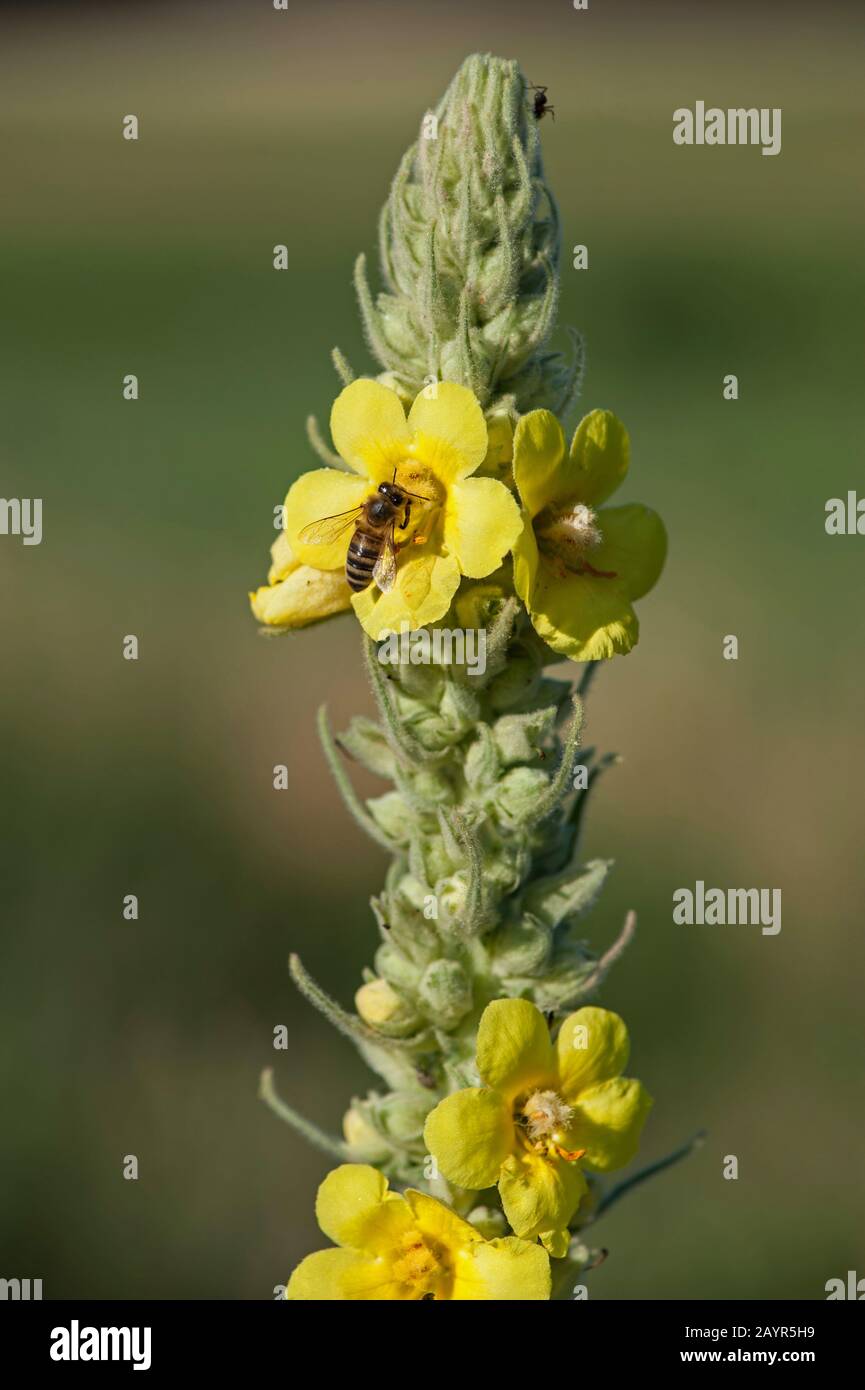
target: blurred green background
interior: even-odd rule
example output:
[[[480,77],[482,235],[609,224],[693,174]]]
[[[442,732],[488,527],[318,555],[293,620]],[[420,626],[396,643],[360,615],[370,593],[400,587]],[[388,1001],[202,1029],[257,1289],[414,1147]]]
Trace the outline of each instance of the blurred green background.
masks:
[[[562,206],[565,245],[588,244],[590,270],[563,269],[562,318],[586,332],[589,364],[581,405],[613,407],[631,430],[635,456],[625,497],[655,505],[668,520],[672,553],[662,587],[641,606],[642,645],[601,673],[590,708],[590,741],[625,755],[595,800],[586,854],[616,857],[615,877],[588,927],[597,947],[609,943],[629,906],[640,912],[638,939],[602,994],[631,1024],[634,1070],[657,1098],[642,1157],[658,1157],[704,1125],[710,1137],[699,1154],[623,1202],[596,1232],[612,1254],[591,1279],[592,1298],[822,1298],[825,1280],[865,1266],[863,1239],[863,538],[824,535],[824,502],[861,482],[863,222],[860,13],[837,6],[568,4],[292,3],[285,14],[262,4],[37,6],[5,9],[0,78],[4,154],[2,495],[44,498],[43,545],[0,537],[2,685],[0,1274],[44,1279],[45,1297],[267,1298],[302,1254],[324,1243],[313,1222],[314,1192],[328,1165],[256,1101],[258,1071],[274,1063],[281,1093],[322,1125],[337,1130],[348,1098],[374,1083],[352,1051],[291,991],[285,960],[293,948],[330,991],[348,1002],[377,939],[366,903],[385,865],[343,813],[313,736],[315,707],[326,700],[337,722],[370,705],[351,618],[275,643],[257,637],[245,596],[265,574],[273,511],[294,474],[314,464],[303,434],[308,411],[325,419],[337,387],[328,352],[337,342],[359,370],[369,370],[349,287],[354,254],[375,249],[375,219],[399,157],[464,55],[479,49],[516,57],[557,107],[543,129],[548,174]],[[783,150],[675,148],[671,112],[696,102],[783,108]],[[673,926],[671,893],[696,881],[783,889],[783,931]],[[272,790],[274,763],[289,765],[290,791]],[[139,894],[140,921],[122,920],[122,897]],[[288,1026],[292,1051],[273,1053],[272,1029]],[[120,398],[127,372],[139,374],[140,401]],[[141,119],[137,144],[120,138],[127,112]],[[139,1156],[140,1181],[122,1180],[123,1155]],[[741,399],[722,401],[721,380],[737,373]],[[125,633],[141,640],[137,664],[120,656]],[[725,634],[739,636],[739,662],[720,657]],[[276,242],[289,245],[289,271],[270,266]],[[739,1181],[722,1180],[724,1155],[739,1156]]]

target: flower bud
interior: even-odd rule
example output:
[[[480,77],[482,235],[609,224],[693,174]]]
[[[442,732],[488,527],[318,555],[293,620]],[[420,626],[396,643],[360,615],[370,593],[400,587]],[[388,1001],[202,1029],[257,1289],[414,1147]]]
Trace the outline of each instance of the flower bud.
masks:
[[[343,1117],[343,1133],[353,1162],[383,1163],[390,1155],[390,1148],[369,1120],[364,1112],[365,1104],[355,1101]]]
[[[460,964],[454,960],[441,959],[431,963],[424,973],[419,986],[419,999],[425,1007],[431,1021],[446,1029],[455,1027],[471,1009],[473,1001],[471,984]]]
[[[486,1206],[477,1206],[471,1210],[466,1218],[485,1239],[490,1240],[506,1236],[509,1229],[504,1214],[500,1209]]]
[[[393,1037],[405,1037],[416,1031],[421,1021],[411,1004],[406,1000],[384,979],[376,978],[360,987],[355,996],[355,1003],[358,1013],[365,1023],[385,1035]]]
[[[405,1091],[391,1092],[376,1105],[376,1117],[383,1130],[396,1144],[403,1145],[415,1142],[422,1145],[424,1123],[430,1108],[430,1099],[428,1094],[420,1095]]]
[[[495,743],[487,726],[479,725],[477,738],[469,747],[465,757],[464,770],[467,783],[474,790],[484,790],[494,784],[500,771],[500,764]]]
[[[495,973],[501,978],[532,975],[543,968],[549,956],[552,940],[552,927],[527,915],[520,920],[509,924],[495,935],[492,945],[492,963]]]
[[[540,770],[524,767],[517,767],[510,770],[501,780],[495,793],[495,802],[501,813],[510,821],[518,824],[532,817],[539,800],[549,786],[549,777]]]
[[[374,820],[395,843],[407,843],[409,828],[413,819],[411,810],[402,796],[394,791],[368,800],[367,807]]]
[[[389,941],[382,944],[378,949],[375,956],[375,964],[378,974],[396,989],[412,993],[417,987],[421,973],[418,967],[397,949],[394,944]]]
[[[494,742],[505,765],[530,761],[537,756],[540,745],[547,739],[554,729],[557,711],[554,706],[524,714],[507,714],[500,717],[493,727]]]

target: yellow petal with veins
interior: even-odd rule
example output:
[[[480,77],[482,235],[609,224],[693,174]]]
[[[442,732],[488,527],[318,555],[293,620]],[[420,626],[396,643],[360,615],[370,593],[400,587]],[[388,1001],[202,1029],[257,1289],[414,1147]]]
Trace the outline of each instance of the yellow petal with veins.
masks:
[[[352,605],[365,631],[375,640],[380,640],[392,633],[399,633],[407,628],[413,630],[437,621],[447,613],[460,582],[459,564],[455,558],[433,553],[413,556],[408,550],[399,556],[396,583],[388,593],[382,594],[374,583],[352,597]]]
[[[648,1093],[638,1080],[619,1077],[586,1089],[573,1103],[574,1115],[567,1132],[567,1144],[586,1149],[584,1161],[587,1166],[599,1172],[606,1172],[625,1166],[635,1157],[646,1118],[653,1102]]]
[[[544,1233],[565,1231],[587,1188],[586,1179],[577,1165],[561,1159],[527,1152],[508,1158],[503,1166],[499,1182],[499,1191],[506,1217],[514,1232],[520,1237],[533,1239]]]
[[[567,474],[573,486],[572,496],[577,501],[596,507],[606,500],[621,484],[628,472],[630,459],[630,443],[628,433],[621,421],[609,410],[596,409],[584,417],[577,427],[570,447]]]
[[[556,1045],[559,1082],[564,1098],[572,1103],[583,1090],[598,1083],[620,1076],[627,1065],[630,1051],[629,1035],[624,1021],[614,1012],[595,1006],[586,1006],[567,1016],[560,1029]]]
[[[517,489],[531,519],[552,501],[559,493],[565,455],[565,440],[559,420],[549,410],[534,410],[520,418],[515,431],[513,469]]]
[[[529,1001],[520,999],[500,999],[490,1003],[485,1009],[479,1024],[476,1049],[478,1070],[483,1082],[510,1100],[524,1090],[537,1088],[550,1083],[554,1076],[553,1052],[547,1022],[536,1006]]]
[[[444,523],[444,544],[448,551],[456,557],[462,574],[470,578],[483,578],[494,571],[513,547],[523,528],[519,508],[512,494],[502,483],[490,478],[469,478],[449,486]]]
[[[372,1259],[362,1252],[346,1249],[328,1249],[308,1255],[293,1272],[286,1289],[286,1299],[290,1301],[393,1301],[404,1300],[407,1295],[404,1283],[395,1272],[392,1261],[384,1259]]]
[[[397,393],[378,382],[366,379],[357,379],[344,389],[333,404],[331,415],[331,431],[337,453],[357,472],[377,483],[391,480],[395,468],[407,454],[411,438],[403,407]]]
[[[468,1088],[448,1096],[436,1106],[427,1118],[424,1133],[424,1140],[440,1171],[448,1181],[466,1189],[480,1190],[496,1182],[503,1161],[512,1150],[515,1140],[514,1128],[508,1104],[497,1092],[479,1088]]]
[[[418,395],[409,413],[408,425],[412,434],[415,454],[429,464],[443,481],[448,482],[467,477],[484,461],[488,446],[488,432],[483,412],[477,399],[469,388],[450,382],[440,382],[433,389],[427,388]]]
[[[641,504],[630,504],[617,507],[601,509],[597,514],[597,523],[602,536],[601,544],[590,552],[588,558],[597,570],[614,571],[627,588],[629,597],[633,602],[648,593],[658,581],[666,559],[667,539],[664,523],[656,512]]]
[[[413,1224],[410,1210],[402,1197],[389,1191],[387,1179],[376,1169],[364,1164],[344,1164],[329,1173],[319,1188],[316,1203],[316,1217],[323,1232],[337,1244],[378,1254],[391,1249]]]

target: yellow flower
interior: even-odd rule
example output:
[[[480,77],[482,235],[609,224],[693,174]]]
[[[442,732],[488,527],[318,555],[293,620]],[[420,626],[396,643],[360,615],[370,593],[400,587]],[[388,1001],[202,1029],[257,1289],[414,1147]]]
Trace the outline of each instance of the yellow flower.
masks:
[[[514,477],[524,508],[524,529],[514,549],[514,582],[518,593],[525,603],[537,632],[556,652],[578,661],[602,659],[630,651],[638,639],[638,622],[632,604],[652,588],[660,576],[666,554],[666,535],[662,521],[653,510],[639,504],[597,509],[623,481],[629,466],[629,440],[625,428],[610,411],[595,410],[578,425],[569,452],[560,424],[548,410],[534,410],[518,421],[514,443]]]
[[[353,471],[350,475],[328,467],[302,475],[292,486],[286,500],[286,529],[293,554],[303,564],[327,571],[343,570],[352,533],[351,514],[384,483],[393,481],[414,495],[408,527],[395,533],[400,549],[394,586],[383,594],[374,582],[351,599],[360,622],[373,639],[438,621],[448,610],[462,575],[480,579],[495,570],[514,545],[522,525],[516,500],[502,483],[491,477],[471,477],[488,455],[488,435],[483,413],[471,390],[448,381],[423,390],[406,416],[398,394],[379,382],[359,378],[344,389],[332,407],[331,428],[336,449]],[[314,522],[345,513],[349,524],[345,532],[327,544],[312,543],[301,535]]]
[[[579,1164],[600,1172],[622,1167],[633,1159],[651,1100],[639,1081],[621,1077],[628,1060],[629,1042],[626,1027],[618,1015],[598,1007],[584,1007],[564,1020],[554,1048],[544,1015],[528,1000],[504,999],[489,1003],[480,1021],[477,1042],[477,1064],[483,1087],[464,1089],[445,1098],[429,1115],[424,1132],[425,1143],[446,1180],[466,1189],[480,1190],[497,1183],[505,1215],[517,1236],[532,1239],[539,1236],[552,1255],[562,1256],[567,1252],[569,1223],[588,1187]]]
[[[339,573],[321,571],[300,563],[293,554],[286,535],[282,531],[271,548],[272,563],[268,575],[268,583],[249,595],[253,614],[263,625],[281,628],[301,628],[348,609],[351,601],[351,592],[344,576]]]
[[[371,1166],[346,1164],[332,1171],[320,1186],[315,1209],[319,1225],[339,1248],[323,1250],[306,1257],[293,1273],[286,1290],[287,1300],[548,1300],[551,1282],[548,1257],[539,1247],[513,1237],[488,1240],[443,1203],[421,1192],[409,1190],[403,1196],[389,1191],[386,1178]]]

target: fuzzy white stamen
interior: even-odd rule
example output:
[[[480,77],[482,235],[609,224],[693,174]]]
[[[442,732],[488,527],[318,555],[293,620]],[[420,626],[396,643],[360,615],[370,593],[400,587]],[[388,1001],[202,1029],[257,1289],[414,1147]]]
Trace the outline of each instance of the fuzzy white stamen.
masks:
[[[529,1137],[534,1140],[549,1136],[558,1131],[567,1129],[573,1118],[573,1109],[553,1090],[540,1090],[529,1095],[522,1108],[526,1120]]]
[[[547,514],[541,519],[540,536],[552,546],[582,552],[594,548],[600,544],[602,538],[594,511],[584,504],[573,504],[571,507]]]

